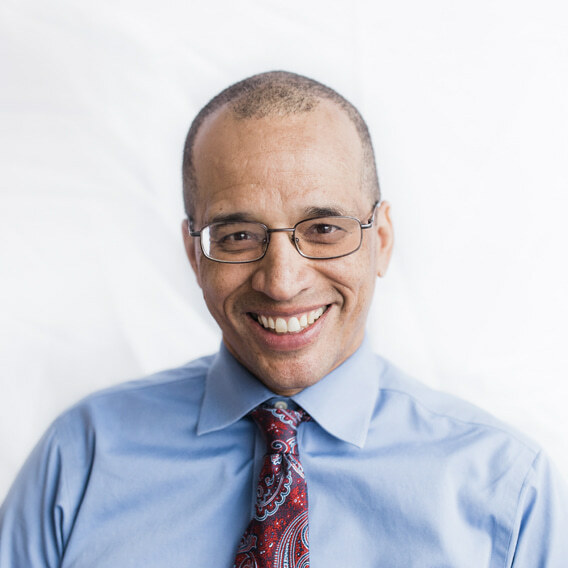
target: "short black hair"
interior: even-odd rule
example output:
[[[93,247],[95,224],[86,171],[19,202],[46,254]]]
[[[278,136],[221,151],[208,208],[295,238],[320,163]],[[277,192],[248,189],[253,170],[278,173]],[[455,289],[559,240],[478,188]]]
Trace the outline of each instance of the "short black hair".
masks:
[[[282,116],[312,111],[322,99],[332,101],[345,112],[356,128],[362,144],[364,163],[363,181],[376,201],[380,201],[380,190],[374,152],[368,127],[356,107],[331,88],[313,79],[297,74],[285,71],[271,71],[251,76],[232,85],[225,89],[208,102],[197,115],[190,126],[185,142],[182,168],[184,204],[187,215],[191,218],[194,207],[194,198],[196,186],[196,177],[193,156],[194,143],[200,128],[207,117],[225,105],[229,107],[237,119],[261,118],[267,116]]]

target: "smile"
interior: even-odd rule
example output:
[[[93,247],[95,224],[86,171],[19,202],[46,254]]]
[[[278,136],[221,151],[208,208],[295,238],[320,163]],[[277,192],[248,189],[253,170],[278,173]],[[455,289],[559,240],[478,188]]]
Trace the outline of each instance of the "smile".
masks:
[[[279,334],[300,332],[314,324],[323,314],[327,309],[328,305],[289,318],[266,316],[262,314],[257,314],[251,313],[250,316],[266,329],[271,330]]]

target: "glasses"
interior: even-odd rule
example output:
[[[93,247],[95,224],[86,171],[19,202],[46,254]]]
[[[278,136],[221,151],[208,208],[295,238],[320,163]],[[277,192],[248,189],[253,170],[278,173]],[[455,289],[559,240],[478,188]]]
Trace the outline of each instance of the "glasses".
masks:
[[[357,251],[361,246],[364,230],[373,227],[375,212],[379,202],[374,202],[372,214],[367,223],[362,223],[359,219],[349,216],[326,216],[309,218],[296,223],[295,227],[270,229],[266,225],[257,222],[237,221],[216,222],[205,226],[199,231],[188,230],[191,237],[200,237],[200,244],[203,254],[211,260],[223,263],[247,263],[262,259],[266,254],[272,233],[283,232],[291,233],[290,239],[301,256],[310,259],[332,259],[347,256]]]

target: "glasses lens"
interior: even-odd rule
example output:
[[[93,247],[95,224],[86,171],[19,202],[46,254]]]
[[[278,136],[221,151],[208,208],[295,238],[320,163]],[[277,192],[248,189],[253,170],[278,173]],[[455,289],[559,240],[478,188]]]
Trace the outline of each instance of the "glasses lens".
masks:
[[[232,222],[228,223],[215,223],[203,228],[201,235],[201,240],[204,253],[211,259],[229,262],[244,262],[258,259],[263,256],[267,241],[267,234],[264,226],[258,223],[246,222]]]
[[[359,221],[353,218],[331,216],[302,221],[296,227],[296,234],[297,244],[303,255],[313,258],[330,258],[342,256],[352,253],[359,248],[362,238],[362,233]]]

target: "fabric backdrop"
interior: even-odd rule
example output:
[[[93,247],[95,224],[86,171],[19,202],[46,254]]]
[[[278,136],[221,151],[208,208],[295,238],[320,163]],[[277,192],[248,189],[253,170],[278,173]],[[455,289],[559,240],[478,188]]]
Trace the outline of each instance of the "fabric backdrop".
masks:
[[[374,141],[384,197],[391,201],[397,245],[388,275],[379,281],[368,329],[378,351],[423,381],[472,401],[526,432],[545,447],[568,477],[566,397],[568,358],[568,286],[566,221],[568,201],[568,18],[564,0],[390,1],[249,1],[52,0],[4,0],[0,5],[0,189],[0,499],[41,433],[58,413],[91,391],[183,362],[217,349],[220,336],[203,303],[182,247],[181,152],[186,129],[197,110],[224,86],[251,74],[272,69],[293,70],[329,84],[354,102],[367,118]]]

